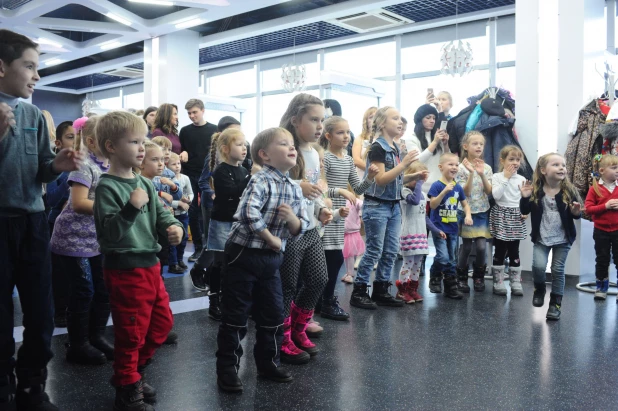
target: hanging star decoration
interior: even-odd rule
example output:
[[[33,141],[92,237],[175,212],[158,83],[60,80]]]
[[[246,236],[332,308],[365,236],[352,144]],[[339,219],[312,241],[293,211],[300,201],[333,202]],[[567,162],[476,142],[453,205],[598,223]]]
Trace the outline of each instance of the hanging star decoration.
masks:
[[[449,74],[454,77],[459,74],[460,78],[469,73],[473,70],[473,53],[470,44],[461,40],[455,40],[443,45],[441,49],[441,56],[440,60],[441,64],[441,73],[447,75]]]
[[[304,90],[306,86],[306,80],[307,78],[305,65],[301,64],[300,65],[292,64],[284,64],[282,67],[282,74],[281,76],[283,89],[288,92],[295,92]]]

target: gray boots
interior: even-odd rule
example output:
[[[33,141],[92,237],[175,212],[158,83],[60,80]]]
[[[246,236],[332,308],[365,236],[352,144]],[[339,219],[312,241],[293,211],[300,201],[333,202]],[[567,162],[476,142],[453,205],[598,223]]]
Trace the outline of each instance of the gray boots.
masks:
[[[511,295],[516,296],[523,296],[523,288],[521,284],[521,267],[509,267],[510,282],[511,290]]]
[[[508,295],[504,283],[504,265],[500,266],[491,266],[491,270],[493,278],[493,294],[504,296]]]

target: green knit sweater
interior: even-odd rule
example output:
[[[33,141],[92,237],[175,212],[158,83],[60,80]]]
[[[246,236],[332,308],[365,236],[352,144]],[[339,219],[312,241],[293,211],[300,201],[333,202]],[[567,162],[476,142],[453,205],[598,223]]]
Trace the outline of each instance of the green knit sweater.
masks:
[[[159,242],[167,243],[167,228],[173,225],[184,227],[169,211],[163,208],[151,181],[141,176],[137,175],[130,179],[125,179],[103,173],[95,191],[94,213],[97,236],[101,252],[104,256],[104,266],[108,269],[127,269],[151,267],[158,262],[156,255],[161,249]],[[139,186],[147,192],[150,202],[140,209],[135,208],[129,201],[131,192]]]

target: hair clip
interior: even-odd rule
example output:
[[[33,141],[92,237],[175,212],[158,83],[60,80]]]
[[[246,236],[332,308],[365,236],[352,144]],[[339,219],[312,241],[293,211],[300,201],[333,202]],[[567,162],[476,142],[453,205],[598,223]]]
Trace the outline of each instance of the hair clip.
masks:
[[[600,178],[600,173],[598,172],[592,172],[591,174],[593,178]]]
[[[598,154],[594,156],[593,160],[596,162],[600,162],[602,158],[602,154]]]

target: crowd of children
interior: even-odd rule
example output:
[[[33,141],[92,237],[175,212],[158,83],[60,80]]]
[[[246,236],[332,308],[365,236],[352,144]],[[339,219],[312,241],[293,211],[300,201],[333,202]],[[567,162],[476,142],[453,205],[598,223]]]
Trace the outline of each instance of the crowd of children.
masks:
[[[55,155],[51,150],[46,121],[39,109],[18,99],[30,97],[38,78],[38,46],[24,36],[0,29],[0,185],[5,193],[0,200],[0,236],[3,356],[0,360],[0,404],[16,401],[18,409],[56,410],[45,393],[46,366],[50,358],[55,309],[65,311],[69,338],[67,361],[95,365],[114,359],[115,410],[150,410],[157,391],[144,381],[146,369],[157,348],[171,336],[173,317],[162,277],[162,264],[168,264],[170,273],[183,273],[187,268],[183,258],[188,232],[188,209],[198,195],[209,205],[204,248],[212,253],[210,263],[199,260],[190,274],[195,287],[210,294],[210,316],[219,322],[216,370],[218,386],[225,391],[242,392],[239,368],[249,316],[256,322],[255,361],[259,375],[277,382],[290,382],[293,376],[280,363],[305,364],[320,351],[311,339],[314,313],[333,320],[348,320],[351,316],[340,305],[334,290],[342,267],[346,267],[342,281],[353,284],[350,306],[374,310],[379,306],[397,307],[424,301],[418,287],[432,236],[435,254],[430,272],[430,290],[458,300],[468,293],[468,260],[474,246],[473,291],[484,292],[487,240],[493,239],[493,294],[508,295],[504,282],[507,256],[511,295],[523,296],[519,244],[526,236],[526,218],[530,215],[533,241],[533,306],[543,307],[546,290],[545,268],[552,252],[552,282],[547,320],[559,320],[564,289],[564,263],[576,236],[574,220],[580,218],[583,208],[577,192],[567,178],[564,157],[553,152],[538,158],[532,183],[517,174],[524,153],[516,146],[505,146],[500,153],[500,170],[492,170],[483,160],[485,137],[472,130],[463,137],[459,156],[449,149],[449,136],[439,122],[453,105],[448,93],[441,95],[440,114],[433,104],[422,105],[414,115],[414,137],[404,147],[405,120],[394,107],[370,108],[363,117],[363,130],[348,155],[351,138],[349,122],[339,115],[325,119],[325,107],[321,99],[301,92],[292,99],[277,128],[263,130],[251,141],[252,166],[245,165],[249,150],[239,123],[226,117],[212,141],[203,176],[208,179],[196,194],[183,168],[187,153],[181,151],[176,129],[177,105],[167,104],[141,118],[124,110],[59,124],[55,136]],[[618,209],[618,156],[596,156],[595,180],[584,205],[594,222],[597,287],[595,299],[607,298],[610,253],[618,247],[614,211]],[[24,316],[24,343],[14,361],[12,291],[16,284]],[[394,294],[390,292],[392,272],[399,254],[404,258]],[[114,344],[104,338],[104,333],[110,313],[114,324]],[[50,212],[46,214],[42,193],[44,183]],[[370,297],[370,277],[376,268]],[[355,258],[362,257],[355,275]]]

